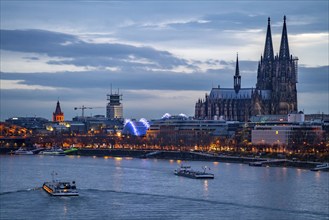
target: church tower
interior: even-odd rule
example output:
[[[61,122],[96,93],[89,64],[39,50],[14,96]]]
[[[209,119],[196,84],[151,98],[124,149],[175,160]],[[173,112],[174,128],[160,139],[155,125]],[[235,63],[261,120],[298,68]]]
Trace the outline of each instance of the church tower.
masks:
[[[58,100],[56,107],[55,112],[53,112],[53,122],[60,122],[64,121],[64,114],[61,110],[60,104]]]
[[[275,79],[273,82],[272,102],[273,114],[288,114],[292,112],[297,112],[297,87],[296,89],[297,78],[298,58],[291,55],[290,56],[286,23],[286,16],[284,16],[284,21],[281,40],[279,55],[275,57],[276,66]]]
[[[237,94],[241,88],[241,77],[239,71],[239,67],[238,56],[237,54],[236,65],[234,80],[234,89]]]
[[[266,37],[264,51],[263,56],[261,56],[261,59],[258,66],[257,75],[257,80],[256,89],[263,90],[270,90],[272,89],[272,85],[274,66],[274,56],[272,38],[271,33],[270,18],[268,18],[268,23]]]

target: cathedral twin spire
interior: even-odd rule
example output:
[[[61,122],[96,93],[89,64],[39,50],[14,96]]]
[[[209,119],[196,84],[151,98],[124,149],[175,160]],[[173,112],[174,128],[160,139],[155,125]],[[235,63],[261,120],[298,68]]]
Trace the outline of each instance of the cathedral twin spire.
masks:
[[[268,18],[268,22],[266,38],[264,51],[263,56],[264,60],[268,61],[271,60],[271,61],[274,60],[274,56],[272,40],[271,32],[270,19],[271,18]]]
[[[265,43],[264,52],[258,67],[257,86],[256,84],[257,89],[264,90],[272,90],[276,81],[275,80],[276,77],[281,77],[281,75],[276,75],[275,70],[276,72],[275,63],[277,62],[281,62],[285,60],[290,60],[290,55],[288,41],[286,22],[286,16],[284,16],[284,21],[281,40],[280,48],[279,57],[274,57],[273,45],[272,41],[271,30],[270,18],[268,18],[268,23]]]
[[[280,46],[279,59],[284,60],[285,60],[289,59],[290,55],[289,50],[288,39],[287,35],[286,20],[286,16],[284,16],[284,21],[282,33],[281,42]]]
[[[241,87],[241,77],[239,71],[239,66],[238,57],[238,53],[237,55],[236,62],[236,66],[234,80],[234,89],[236,93],[238,93]]]
[[[272,81],[274,68],[273,68],[275,57],[274,59],[274,54],[272,38],[271,29],[270,18],[268,18],[268,23],[265,43],[264,52],[258,67],[258,76],[257,89],[272,89]],[[290,57],[288,41],[287,33],[286,20],[286,16],[284,16],[284,21],[281,40],[279,58],[281,60],[286,60]],[[237,94],[241,87],[241,77],[239,73],[238,57],[237,56],[236,66],[236,70],[234,78],[234,88]]]
[[[268,18],[268,22],[266,38],[264,51],[263,58],[265,61],[274,60],[274,56],[272,38],[271,33],[270,18]],[[286,21],[286,16],[284,16],[284,21],[282,33],[280,48],[279,57],[281,59],[289,59],[290,55],[289,49],[287,32]]]

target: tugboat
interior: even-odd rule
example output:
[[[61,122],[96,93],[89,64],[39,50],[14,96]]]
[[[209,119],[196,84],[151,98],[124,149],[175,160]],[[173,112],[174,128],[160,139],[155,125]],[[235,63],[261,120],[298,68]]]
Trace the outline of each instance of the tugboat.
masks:
[[[76,181],[69,182],[65,181],[59,181],[54,178],[54,177],[58,173],[52,172],[52,181],[50,182],[44,182],[43,186],[42,187],[46,192],[53,196],[79,196],[79,193],[76,187],[75,182]]]
[[[174,171],[174,174],[180,176],[196,179],[212,179],[214,178],[214,174],[206,172],[207,168],[206,166],[203,167],[203,171],[196,171],[192,170],[190,166],[187,166],[181,165],[179,168]]]

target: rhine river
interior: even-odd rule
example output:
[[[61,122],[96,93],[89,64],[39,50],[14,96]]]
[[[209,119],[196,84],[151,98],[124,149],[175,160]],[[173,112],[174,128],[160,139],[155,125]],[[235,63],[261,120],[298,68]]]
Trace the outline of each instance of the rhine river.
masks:
[[[184,164],[190,165],[195,169],[201,169],[204,165],[208,166],[215,175],[215,179],[207,180],[199,180],[176,176],[172,173],[181,161],[171,160],[141,159],[125,158],[65,156],[61,157],[51,156],[23,155],[19,156],[1,155],[0,160],[1,167],[0,172],[1,177],[0,194],[0,219],[167,219],[299,219],[329,219],[329,172],[315,172],[293,168],[253,167],[243,164],[192,161]],[[75,180],[80,193],[79,197],[51,197],[40,188],[44,181],[51,180],[51,171],[56,171],[60,180]]]

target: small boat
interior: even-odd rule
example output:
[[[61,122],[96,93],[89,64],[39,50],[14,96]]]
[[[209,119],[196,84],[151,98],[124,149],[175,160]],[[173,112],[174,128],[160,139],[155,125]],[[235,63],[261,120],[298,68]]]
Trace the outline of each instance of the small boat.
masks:
[[[250,166],[262,167],[263,163],[258,161],[259,162],[250,162],[249,165]]]
[[[66,181],[60,181],[55,179],[54,176],[58,174],[54,172],[52,172],[52,181],[50,182],[44,182],[43,186],[42,187],[46,192],[53,196],[79,196],[79,193],[76,187],[75,181],[70,182]]]
[[[34,154],[33,151],[27,150],[28,149],[19,148],[18,150],[14,151],[14,154],[17,155],[33,155]]]
[[[181,165],[179,168],[174,171],[174,174],[180,176],[196,179],[212,179],[214,178],[214,174],[207,172],[206,173],[207,167],[205,166],[203,167],[203,171],[196,171],[192,170],[190,166],[187,166]]]
[[[40,152],[39,154],[43,155],[47,155],[60,156],[64,156],[66,155],[62,149],[57,147],[53,147],[53,148],[45,150]]]
[[[316,167],[311,169],[311,171],[329,171],[329,163],[325,163],[323,164],[317,165]]]

